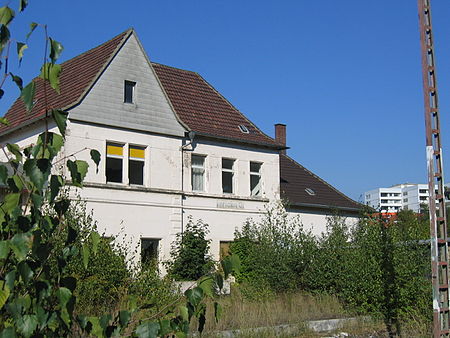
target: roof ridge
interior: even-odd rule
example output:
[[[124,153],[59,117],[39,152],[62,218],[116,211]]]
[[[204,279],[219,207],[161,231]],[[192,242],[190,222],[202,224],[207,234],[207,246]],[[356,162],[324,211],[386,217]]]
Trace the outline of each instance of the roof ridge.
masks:
[[[73,60],[77,58],[85,55],[109,43],[115,39],[122,35],[129,35],[127,34],[134,31],[134,29],[132,28],[128,28],[128,29],[106,41],[96,46],[91,48],[88,50],[76,55],[69,59],[61,63],[61,66],[68,62]]]
[[[361,204],[357,202],[346,195],[334,187],[323,179],[318,176],[302,165],[287,155],[285,154],[280,154],[280,156],[282,156],[289,160],[306,171],[306,172],[320,181],[348,200],[358,205],[360,205]]]
[[[206,80],[198,73],[196,72],[192,72],[196,75],[205,83],[217,94],[233,109],[243,117],[251,126],[257,130],[263,135],[274,141],[276,142],[274,143],[281,145],[273,138],[266,134],[260,129],[249,119],[238,109],[226,98],[217,90]]]

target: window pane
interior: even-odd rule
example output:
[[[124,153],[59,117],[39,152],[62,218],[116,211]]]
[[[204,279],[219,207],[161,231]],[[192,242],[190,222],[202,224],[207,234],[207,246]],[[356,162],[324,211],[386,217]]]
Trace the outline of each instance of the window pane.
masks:
[[[205,156],[192,155],[191,160],[192,166],[195,167],[204,167]]]
[[[233,193],[233,173],[231,172],[222,171],[222,183],[223,193]]]
[[[130,184],[143,185],[144,169],[144,161],[138,161],[130,159],[129,162],[129,182]]]
[[[227,169],[232,170],[233,168],[234,160],[230,159],[222,159],[222,167],[223,169]]]
[[[108,157],[106,159],[106,178],[107,182],[114,182],[121,183],[122,181],[122,159],[118,158],[114,158]]]
[[[258,175],[250,175],[250,184],[251,196],[258,196],[261,194],[260,181],[260,176]]]
[[[197,191],[204,191],[204,170],[202,169],[196,168],[192,168],[192,190]]]
[[[262,163],[250,162],[250,171],[255,173],[259,173],[260,172],[261,164]]]
[[[141,263],[144,265],[150,263],[158,258],[158,251],[159,239],[151,239],[141,238]]]
[[[135,83],[130,81],[125,81],[124,88],[124,102],[127,103],[133,103],[133,98]]]

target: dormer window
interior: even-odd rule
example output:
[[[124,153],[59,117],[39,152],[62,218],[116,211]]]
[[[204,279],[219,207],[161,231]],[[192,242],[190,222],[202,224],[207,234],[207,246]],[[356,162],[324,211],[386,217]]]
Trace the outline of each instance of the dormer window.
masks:
[[[247,133],[248,135],[249,131],[248,128],[244,125],[240,125],[238,126],[240,130],[242,133]]]
[[[125,80],[124,85],[124,103],[134,103],[135,90],[136,82],[129,81]]]
[[[316,193],[313,189],[309,188],[305,188],[305,193],[306,191],[309,195],[314,196],[316,195]]]

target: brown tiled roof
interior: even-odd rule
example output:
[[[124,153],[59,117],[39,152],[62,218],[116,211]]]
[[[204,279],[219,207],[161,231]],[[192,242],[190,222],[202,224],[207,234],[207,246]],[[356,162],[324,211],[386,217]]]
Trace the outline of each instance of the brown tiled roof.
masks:
[[[45,115],[45,108],[51,109],[54,108],[67,109],[77,104],[91,86],[101,72],[111,59],[124,40],[132,31],[128,30],[110,40],[102,44],[61,64],[62,68],[60,79],[60,95],[47,84],[44,85],[44,81],[38,77],[34,79],[36,86],[35,105],[30,113],[26,111],[23,101],[19,98],[14,103],[8,111],[5,116],[10,125],[0,127],[0,134],[3,134],[28,123],[37,120]]]
[[[282,198],[287,200],[292,207],[316,207],[331,209],[352,210],[356,211],[360,209],[361,205],[340,192],[323,180],[289,157],[285,155],[280,155],[280,178],[281,182],[280,186]],[[310,188],[315,194],[311,196],[305,189]]]
[[[176,112],[182,121],[192,130],[202,135],[266,145],[278,147],[283,147],[272,138],[266,135],[261,131],[248,119],[197,73],[190,71],[179,69],[156,63],[152,63],[154,69]],[[244,133],[239,129],[239,125],[243,125],[248,129],[249,133]]]

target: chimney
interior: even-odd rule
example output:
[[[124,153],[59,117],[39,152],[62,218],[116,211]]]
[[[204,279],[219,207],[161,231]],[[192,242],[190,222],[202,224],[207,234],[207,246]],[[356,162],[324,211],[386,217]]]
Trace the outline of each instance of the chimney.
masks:
[[[275,140],[279,143],[285,146],[286,146],[286,125],[284,124],[279,123],[275,124]],[[284,149],[279,152],[282,154],[286,154],[286,149]]]

